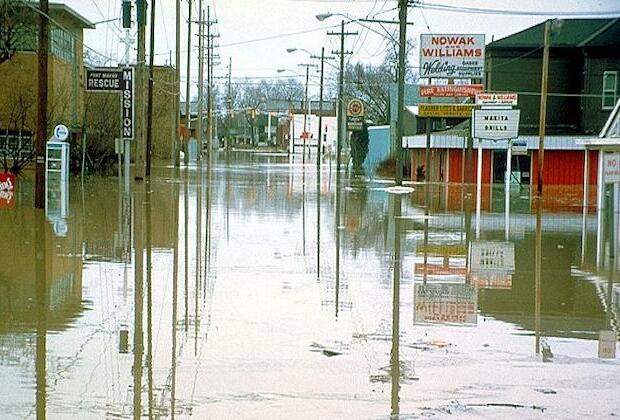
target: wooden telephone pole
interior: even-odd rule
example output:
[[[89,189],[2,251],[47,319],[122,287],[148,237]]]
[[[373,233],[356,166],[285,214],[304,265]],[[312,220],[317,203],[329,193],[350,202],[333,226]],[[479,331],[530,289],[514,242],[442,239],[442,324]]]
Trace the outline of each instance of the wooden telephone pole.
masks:
[[[544,156],[544,147],[546,124],[546,112],[547,102],[548,80],[549,54],[550,41],[551,21],[546,20],[544,28],[544,42],[541,85],[540,114],[539,121],[539,138],[537,180],[537,192],[540,197],[543,193],[543,178]]]
[[[45,150],[47,138],[47,128],[48,120],[47,116],[48,94],[48,61],[49,39],[49,24],[48,20],[49,12],[49,4],[48,0],[40,0],[38,44],[38,94],[37,135],[35,145],[35,162],[36,166],[35,181],[35,208],[45,209]]]

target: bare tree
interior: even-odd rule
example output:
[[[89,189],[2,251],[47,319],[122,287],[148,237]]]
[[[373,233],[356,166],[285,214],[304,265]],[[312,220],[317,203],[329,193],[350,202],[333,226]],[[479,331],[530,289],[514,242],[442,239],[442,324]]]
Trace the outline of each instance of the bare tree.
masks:
[[[25,19],[26,15],[24,10],[24,6],[13,0],[0,0],[0,64],[11,59],[19,49],[22,37],[25,35],[24,31],[33,30],[25,25]]]

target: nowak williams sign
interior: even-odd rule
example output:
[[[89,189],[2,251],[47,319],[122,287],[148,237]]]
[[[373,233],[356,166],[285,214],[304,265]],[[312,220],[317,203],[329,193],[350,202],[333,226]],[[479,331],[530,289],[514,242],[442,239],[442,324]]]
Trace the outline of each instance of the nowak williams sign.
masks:
[[[484,71],[485,34],[437,34],[421,34],[420,51],[420,78],[482,78]]]

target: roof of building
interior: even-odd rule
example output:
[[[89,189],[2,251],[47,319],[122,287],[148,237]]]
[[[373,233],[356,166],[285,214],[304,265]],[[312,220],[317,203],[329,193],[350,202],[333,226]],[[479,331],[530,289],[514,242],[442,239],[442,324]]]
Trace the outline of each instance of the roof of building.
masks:
[[[562,48],[620,46],[620,17],[601,19],[559,19],[552,21],[551,46]],[[545,20],[536,25],[488,44],[486,49],[523,48],[532,48],[539,47],[543,44]]]
[[[76,11],[70,7],[63,3],[49,3],[50,12],[54,15],[62,14],[66,16],[76,23],[76,27],[88,29],[95,29],[95,24],[90,21],[81,15]]]

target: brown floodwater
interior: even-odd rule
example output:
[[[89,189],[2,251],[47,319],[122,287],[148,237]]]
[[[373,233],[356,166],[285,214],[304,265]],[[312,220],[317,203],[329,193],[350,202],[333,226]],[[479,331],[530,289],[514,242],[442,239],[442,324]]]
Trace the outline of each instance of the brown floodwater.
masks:
[[[208,161],[180,169],[156,165],[152,179],[127,189],[116,178],[88,177],[50,186],[47,212],[33,210],[32,180],[21,178],[11,203],[0,203],[0,402],[1,418],[313,418],[604,418],[620,415],[619,359],[599,357],[599,334],[620,331],[620,283],[617,279],[618,215],[606,207],[599,218],[592,201],[584,213],[580,188],[547,188],[544,201],[534,200],[528,187],[513,186],[507,203],[503,186],[483,187],[479,209],[471,186],[411,184],[413,191],[395,195],[390,183],[342,172],[339,190],[334,163],[292,160],[285,154],[221,152]],[[618,346],[603,342],[603,352]]]

